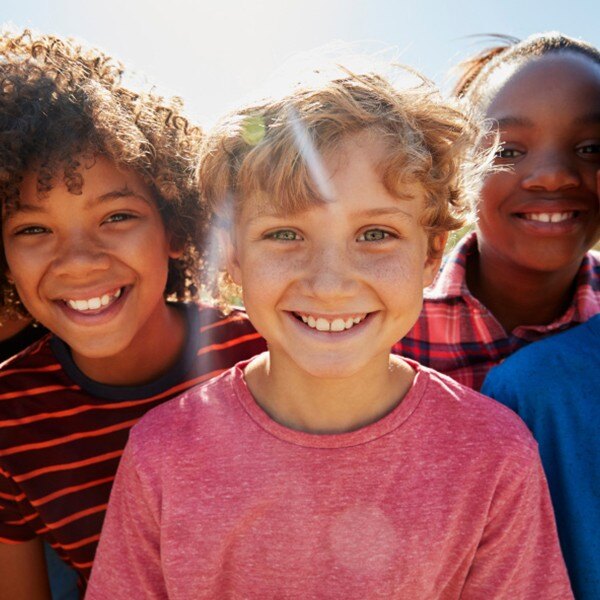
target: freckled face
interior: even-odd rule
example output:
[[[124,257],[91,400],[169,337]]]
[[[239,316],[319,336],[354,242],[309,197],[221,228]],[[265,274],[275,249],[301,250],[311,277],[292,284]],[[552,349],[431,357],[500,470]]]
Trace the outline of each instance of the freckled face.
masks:
[[[502,147],[495,162],[502,170],[487,177],[482,192],[478,210],[479,245],[482,256],[491,257],[516,270],[549,271],[572,270],[598,238],[600,231],[599,205],[596,178],[600,163],[600,66],[587,57],[568,52],[560,54],[550,54],[527,62],[519,67],[500,71],[494,79],[495,86],[486,116],[498,122]]]
[[[134,172],[120,170],[107,159],[99,157],[91,168],[82,170],[83,190],[82,195],[73,195],[59,182],[45,198],[38,197],[35,172],[26,173],[20,192],[20,209],[4,214],[2,234],[9,273],[25,306],[33,316],[70,346],[74,357],[98,358],[119,357],[135,360],[136,352],[146,346],[151,339],[166,335],[167,309],[163,296],[168,272],[168,259],[179,254],[171,250],[163,222],[148,187]]]
[[[421,308],[423,287],[430,283],[440,263],[427,255],[428,238],[420,222],[424,199],[419,185],[407,186],[405,198],[394,197],[386,190],[375,168],[386,148],[364,136],[354,136],[347,139],[335,153],[325,157],[324,166],[329,175],[333,199],[296,214],[278,215],[273,209],[252,199],[246,201],[238,218],[233,242],[229,248],[229,271],[236,282],[242,285],[245,306],[254,325],[268,343],[273,363],[317,377],[338,378],[356,375],[376,365],[387,364],[391,346],[407,332],[416,320]]]

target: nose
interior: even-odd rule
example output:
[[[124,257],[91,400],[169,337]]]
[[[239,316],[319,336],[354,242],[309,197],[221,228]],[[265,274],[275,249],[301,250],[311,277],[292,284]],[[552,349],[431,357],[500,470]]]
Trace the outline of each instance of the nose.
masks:
[[[522,179],[522,185],[524,189],[532,191],[543,191],[554,192],[578,187],[581,183],[581,178],[579,173],[569,159],[561,153],[548,153],[540,157],[528,172]]]
[[[303,280],[305,294],[323,302],[332,302],[351,297],[356,293],[359,285],[359,276],[351,254],[345,246],[340,248],[328,246],[313,253],[311,257],[309,267]]]
[[[91,273],[108,269],[110,265],[110,258],[102,244],[92,235],[80,231],[71,233],[67,236],[62,236],[57,242],[54,252],[54,258],[52,262],[52,268],[56,276],[75,278],[85,277]]]

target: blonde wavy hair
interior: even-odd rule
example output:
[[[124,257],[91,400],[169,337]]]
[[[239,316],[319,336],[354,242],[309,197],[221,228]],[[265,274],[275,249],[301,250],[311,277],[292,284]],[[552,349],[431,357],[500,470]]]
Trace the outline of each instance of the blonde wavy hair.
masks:
[[[477,196],[483,174],[491,163],[495,149],[477,150],[478,140],[485,132],[480,121],[476,119],[454,99],[444,99],[430,82],[419,75],[416,85],[402,89],[376,72],[356,73],[340,68],[340,74],[317,86],[300,86],[291,94],[279,99],[271,99],[245,107],[224,117],[204,140],[199,171],[201,192],[222,227],[228,227],[244,202],[258,195],[272,199],[283,213],[299,211],[325,201],[306,158],[306,139],[312,151],[321,156],[333,150],[347,137],[364,131],[376,135],[387,147],[383,164],[377,165],[387,190],[399,197],[406,183],[419,183],[426,192],[426,200],[422,223],[429,235],[429,253],[440,252],[435,243],[437,234],[461,228]],[[221,299],[235,293],[222,270],[220,290],[212,289],[213,295]]]
[[[202,133],[184,117],[181,100],[177,99],[166,100],[152,91],[134,91],[124,84],[125,71],[123,65],[98,49],[86,47],[74,40],[36,34],[30,31],[14,32],[6,30],[0,36],[0,198],[3,214],[19,204],[19,188],[25,171],[36,169],[38,194],[42,197],[60,180],[74,196],[82,193],[81,165],[100,155],[107,157],[119,167],[133,170],[150,186],[168,232],[184,250],[182,257],[170,261],[166,295],[179,300],[195,300],[199,293],[199,274],[207,223],[207,211],[197,195],[197,162]],[[7,267],[2,244],[0,255],[0,312],[5,315],[27,314],[6,274]]]

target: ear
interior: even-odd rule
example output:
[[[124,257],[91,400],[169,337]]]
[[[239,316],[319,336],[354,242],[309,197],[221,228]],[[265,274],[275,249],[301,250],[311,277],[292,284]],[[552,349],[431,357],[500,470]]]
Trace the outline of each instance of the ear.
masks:
[[[443,252],[447,242],[448,236],[448,232],[446,231],[435,235],[430,241],[428,245],[428,254],[424,265],[423,278],[423,287],[429,286],[435,278],[439,270],[443,256]]]
[[[220,228],[217,233],[219,243],[224,261],[224,265],[230,277],[235,284],[241,286],[242,282],[240,265],[237,246],[235,239],[235,233],[228,229]]]
[[[176,259],[180,258],[183,254],[185,249],[185,241],[172,234],[170,234],[168,238],[168,242],[169,250],[168,252],[169,258]]]

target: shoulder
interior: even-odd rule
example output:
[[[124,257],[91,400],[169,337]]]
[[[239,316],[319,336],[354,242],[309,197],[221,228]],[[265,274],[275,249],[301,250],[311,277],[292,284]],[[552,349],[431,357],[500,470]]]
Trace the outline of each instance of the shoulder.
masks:
[[[595,379],[600,370],[600,314],[584,323],[576,325],[568,330],[532,343],[511,355],[489,372],[482,389],[487,394],[507,401],[513,396],[524,395],[524,390],[539,388],[536,396],[557,393],[557,386],[564,385],[575,390]]]
[[[51,334],[48,333],[16,355],[3,362],[0,366],[0,388],[4,391],[9,388],[17,387],[30,388],[35,382],[55,379],[57,372],[62,371],[60,363],[56,359],[50,347]]]
[[[131,430],[129,443],[134,453],[153,453],[159,450],[161,454],[168,453],[170,448],[177,454],[190,445],[207,443],[211,444],[236,417],[238,387],[245,385],[243,381],[243,365],[237,365],[204,383],[198,385],[150,410],[140,420]]]
[[[447,376],[425,367],[420,367],[429,377],[427,392],[427,401],[432,414],[430,418],[436,421],[439,427],[447,430],[449,436],[453,439],[481,454],[487,454],[501,460],[518,456],[528,463],[537,459],[537,444],[523,421],[513,411],[494,400],[459,383]]]

